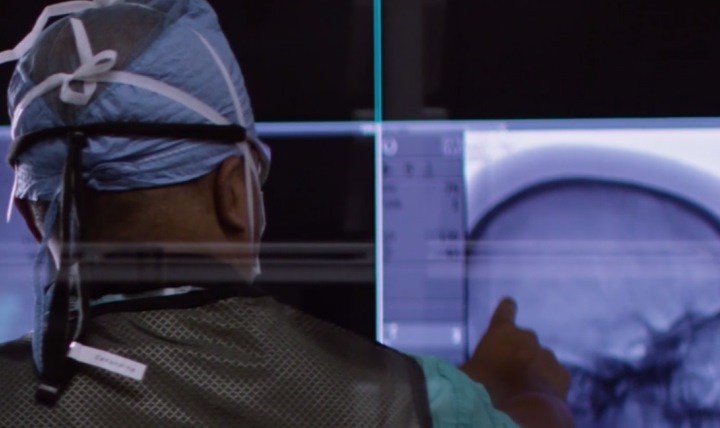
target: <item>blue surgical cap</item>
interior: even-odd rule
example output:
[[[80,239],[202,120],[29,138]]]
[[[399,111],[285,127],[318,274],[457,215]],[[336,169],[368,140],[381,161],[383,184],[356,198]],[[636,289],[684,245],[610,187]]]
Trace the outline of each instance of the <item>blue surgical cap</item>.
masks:
[[[87,187],[101,191],[122,191],[183,183],[210,173],[224,160],[234,155],[249,157],[245,144],[255,148],[260,161],[253,169],[261,183],[266,179],[270,163],[270,149],[257,138],[252,110],[241,70],[219,25],[216,14],[205,0],[96,0],[67,2],[47,7],[33,30],[14,50],[0,53],[0,63],[17,60],[17,66],[9,87],[9,105],[13,139],[43,129],[112,122],[138,122],[152,124],[193,124],[238,125],[246,128],[249,140],[235,145],[198,143],[189,139],[113,137],[91,137],[87,148],[83,152],[83,171]],[[35,201],[50,200],[57,196],[68,148],[64,140],[52,140],[31,148],[20,156],[16,165],[16,180],[13,197]],[[45,29],[49,17],[65,16]]]
[[[237,156],[244,159],[249,228],[262,234],[265,221],[261,203],[258,219],[252,206],[252,190],[266,179],[270,163],[270,151],[256,136],[251,106],[240,68],[221,30],[215,13],[205,0],[96,0],[66,2],[47,7],[28,36],[15,49],[0,53],[0,63],[18,61],[8,92],[13,139],[48,129],[107,123],[123,123],[203,125],[239,125],[247,130],[247,140],[236,144],[200,142],[191,139],[91,136],[82,154],[82,170],[86,186],[99,191],[124,191],[183,183],[208,174],[227,158]],[[49,231],[55,221],[64,168],[68,155],[67,140],[52,139],[23,151],[13,164],[16,174],[12,197],[36,201],[50,201],[36,273],[46,261]],[[38,370],[43,370],[42,338],[48,322],[50,296],[37,275],[35,282],[37,299],[33,354]],[[253,278],[260,272],[259,258],[255,256],[252,274]],[[258,163],[250,152],[250,146],[258,153]],[[48,27],[48,19],[63,17]],[[76,327],[76,337],[82,326],[80,322]]]

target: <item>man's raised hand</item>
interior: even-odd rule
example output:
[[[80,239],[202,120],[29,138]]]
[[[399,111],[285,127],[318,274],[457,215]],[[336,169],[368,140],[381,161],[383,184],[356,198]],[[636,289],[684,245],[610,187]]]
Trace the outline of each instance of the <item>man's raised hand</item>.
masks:
[[[516,303],[507,297],[499,303],[490,321],[487,331],[476,348],[471,358],[461,369],[474,380],[484,385],[496,406],[501,405],[519,394],[536,393],[550,394],[562,400],[566,398],[569,386],[570,376],[568,372],[557,360],[553,352],[541,346],[537,336],[533,331],[519,328],[515,323],[518,310]]]

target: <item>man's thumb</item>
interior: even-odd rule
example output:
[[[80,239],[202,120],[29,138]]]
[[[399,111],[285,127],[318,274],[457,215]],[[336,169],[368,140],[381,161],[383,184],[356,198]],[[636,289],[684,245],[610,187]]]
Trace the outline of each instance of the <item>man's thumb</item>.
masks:
[[[517,311],[518,310],[517,305],[513,299],[506,297],[500,302],[496,308],[491,320],[490,325],[508,324],[514,324],[516,319]]]

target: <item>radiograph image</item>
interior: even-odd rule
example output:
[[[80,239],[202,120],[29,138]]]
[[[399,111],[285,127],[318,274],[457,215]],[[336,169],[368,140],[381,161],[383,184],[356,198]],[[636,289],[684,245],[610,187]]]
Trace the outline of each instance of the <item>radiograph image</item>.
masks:
[[[580,428],[701,428],[720,427],[720,228],[716,218],[677,196],[621,183],[568,180],[529,188],[494,210],[472,229],[467,261],[469,338],[480,338],[496,302],[508,294],[519,303],[518,325],[535,329],[542,343],[554,349],[559,359],[571,370],[573,377],[569,400]]]

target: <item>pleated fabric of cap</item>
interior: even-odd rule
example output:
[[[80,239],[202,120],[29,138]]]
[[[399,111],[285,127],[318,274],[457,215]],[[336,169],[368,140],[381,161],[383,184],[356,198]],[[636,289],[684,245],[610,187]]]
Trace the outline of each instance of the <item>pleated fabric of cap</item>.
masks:
[[[98,0],[67,2],[47,7],[32,31],[14,50],[0,53],[0,62],[19,61],[8,90],[13,139],[44,129],[112,122],[135,122],[155,124],[195,124],[240,125],[247,129],[248,141],[235,145],[198,143],[189,139],[102,136],[90,138],[88,146],[83,152],[83,172],[87,187],[101,191],[121,191],[182,183],[206,175],[231,155],[246,156],[248,143],[257,150],[261,162],[254,166],[261,183],[267,178],[271,157],[269,148],[257,138],[250,101],[240,68],[220,27],[215,12],[205,0]],[[31,148],[20,156],[15,166],[16,180],[12,197],[31,200],[51,200],[57,196],[68,148],[65,141],[58,139]],[[46,28],[48,18],[67,15]]]

